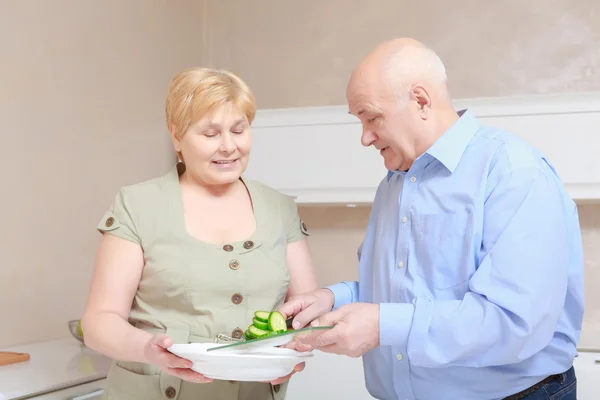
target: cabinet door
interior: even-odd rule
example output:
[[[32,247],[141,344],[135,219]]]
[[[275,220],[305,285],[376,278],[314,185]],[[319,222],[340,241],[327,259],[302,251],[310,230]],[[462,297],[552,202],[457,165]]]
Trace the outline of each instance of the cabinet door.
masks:
[[[599,398],[600,388],[600,353],[585,352],[581,352],[574,362],[574,367],[576,371],[577,381],[577,400],[596,400]]]
[[[106,379],[86,383],[67,388],[57,391],[34,397],[35,400],[100,400],[104,392],[104,386]]]

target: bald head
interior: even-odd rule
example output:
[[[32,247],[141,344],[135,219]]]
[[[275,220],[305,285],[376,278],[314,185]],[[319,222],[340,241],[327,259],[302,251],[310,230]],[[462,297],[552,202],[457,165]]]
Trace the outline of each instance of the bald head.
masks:
[[[364,58],[352,73],[347,89],[347,96],[349,111],[360,119],[363,129],[361,141],[366,146],[372,146],[379,150],[384,159],[386,168],[390,170],[399,169],[406,171],[419,156],[425,151],[455,122],[458,117],[448,92],[445,67],[436,53],[421,43],[413,39],[402,38],[388,41],[379,45]]]
[[[348,85],[365,83],[369,85],[383,85],[393,92],[402,106],[409,98],[410,89],[416,85],[422,85],[435,97],[450,99],[447,87],[447,77],[445,67],[442,61],[436,53],[419,41],[408,38],[400,38],[384,42],[371,51],[360,63],[353,72]]]

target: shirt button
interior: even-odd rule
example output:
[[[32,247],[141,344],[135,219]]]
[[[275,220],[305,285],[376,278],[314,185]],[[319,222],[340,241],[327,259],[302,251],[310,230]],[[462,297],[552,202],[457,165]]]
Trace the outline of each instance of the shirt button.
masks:
[[[401,354],[399,352],[396,357],[398,361],[401,361],[403,358]]]
[[[238,260],[231,260],[229,264],[229,266],[232,270],[236,270],[239,269],[240,264]]]
[[[254,247],[254,242],[252,241],[246,241],[243,246],[246,249],[250,249]]]
[[[410,180],[412,183],[416,182],[416,180],[417,180],[415,176],[412,176],[411,175]]]
[[[403,260],[402,262],[401,260],[398,265],[399,268],[403,268],[404,264]]]
[[[223,246],[223,250],[229,252],[231,252],[233,250],[233,246],[229,244],[227,244]]]
[[[406,216],[403,216],[401,220],[402,220],[402,223],[406,223],[408,219],[407,218]]]

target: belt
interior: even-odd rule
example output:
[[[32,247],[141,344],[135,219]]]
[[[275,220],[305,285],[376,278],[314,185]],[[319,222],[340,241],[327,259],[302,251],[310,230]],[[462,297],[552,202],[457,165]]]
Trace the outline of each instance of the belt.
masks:
[[[556,374],[550,376],[528,388],[518,393],[509,396],[504,398],[503,400],[519,400],[524,398],[530,394],[540,389],[544,385],[552,382],[556,380],[559,380],[562,374]]]

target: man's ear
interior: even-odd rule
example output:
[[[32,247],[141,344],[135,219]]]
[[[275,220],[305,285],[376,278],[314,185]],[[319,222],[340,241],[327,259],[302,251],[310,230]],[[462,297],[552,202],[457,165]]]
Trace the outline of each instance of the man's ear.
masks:
[[[411,93],[412,98],[415,100],[418,106],[418,110],[420,114],[423,119],[427,119],[431,110],[431,98],[427,91],[423,85],[417,84],[412,88]]]

